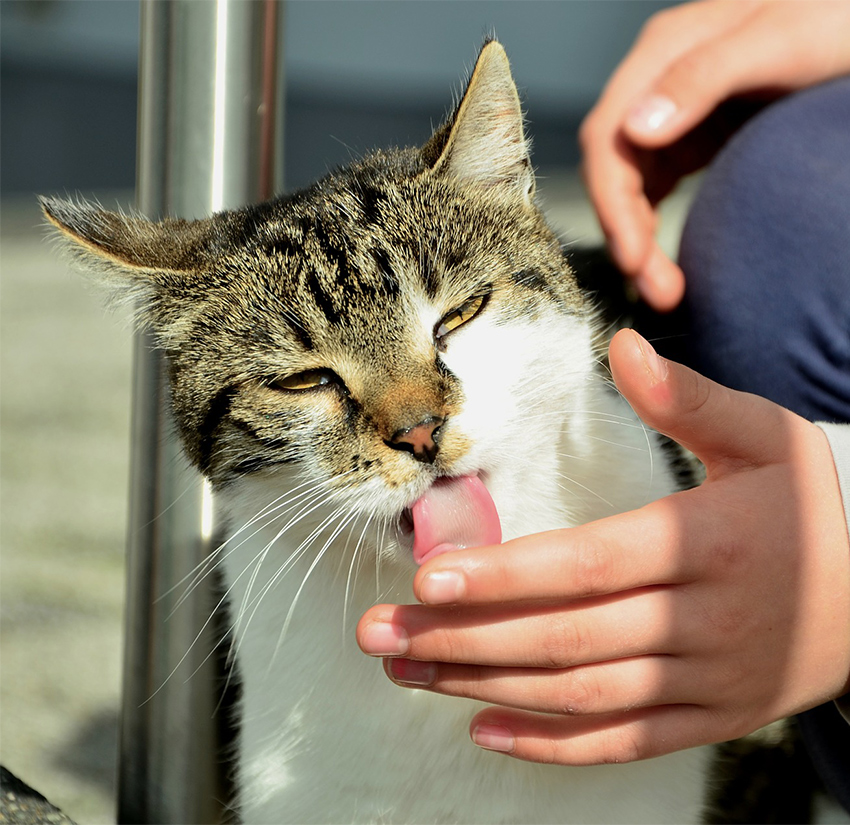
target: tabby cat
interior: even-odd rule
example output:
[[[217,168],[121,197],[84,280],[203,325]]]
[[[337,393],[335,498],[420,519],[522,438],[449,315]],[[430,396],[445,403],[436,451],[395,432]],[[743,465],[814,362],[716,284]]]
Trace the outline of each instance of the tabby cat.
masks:
[[[713,749],[708,747],[634,764],[573,769],[524,763],[481,751],[468,741],[469,701],[396,688],[353,641],[356,618],[377,601],[408,602],[415,565],[447,543],[485,543],[576,524],[640,506],[678,487],[657,437],[645,431],[602,374],[597,314],[534,201],[535,186],[518,96],[502,46],[486,42],[457,110],[422,148],[375,152],[296,194],[200,220],[152,222],[85,204],[44,198],[46,215],[113,290],[134,302],[140,323],[152,329],[167,359],[174,416],[188,457],[211,482],[231,535],[214,557],[226,584],[242,698],[238,709],[237,806],[245,823],[626,822],[694,822],[700,819]],[[465,508],[478,516],[471,525],[458,516]]]

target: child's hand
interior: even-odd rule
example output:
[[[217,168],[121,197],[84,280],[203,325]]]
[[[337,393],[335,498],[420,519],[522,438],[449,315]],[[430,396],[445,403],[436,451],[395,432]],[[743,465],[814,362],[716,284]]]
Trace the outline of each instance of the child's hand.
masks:
[[[357,640],[366,653],[387,657],[388,674],[398,682],[502,705],[479,712],[471,724],[477,744],[533,761],[584,764],[632,760],[735,737],[838,696],[850,688],[850,542],[831,452],[822,430],[769,401],[721,387],[682,366],[658,359],[645,340],[626,330],[612,342],[610,359],[617,385],[644,421],[689,447],[706,463],[708,479],[701,487],[664,498],[641,509],[579,527],[522,538],[503,545],[451,552],[424,564],[416,576],[414,590],[423,605],[374,607],[360,621]]]
[[[708,0],[674,7],[652,17],[583,124],[580,137],[584,158],[583,171],[588,191],[617,264],[635,282],[644,299],[662,312],[677,306],[684,292],[684,275],[655,242],[656,204],[668,194],[682,176],[703,166],[755,108],[754,103],[850,73],[850,3],[833,0]]]

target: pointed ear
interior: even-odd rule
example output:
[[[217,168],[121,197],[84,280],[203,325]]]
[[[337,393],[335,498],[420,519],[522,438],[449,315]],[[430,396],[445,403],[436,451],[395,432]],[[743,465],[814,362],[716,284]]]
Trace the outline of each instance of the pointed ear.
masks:
[[[533,197],[535,183],[530,161],[529,148],[524,134],[522,110],[505,51],[498,41],[489,41],[482,49],[464,95],[450,123],[435,134],[422,151],[434,174],[449,175],[459,180],[491,187],[502,187],[530,204]]]
[[[150,311],[157,298],[164,292],[178,287],[193,274],[202,270],[206,255],[209,221],[190,221],[171,219],[155,222],[140,217],[107,211],[92,203],[41,197],[39,201],[47,220],[57,229],[63,241],[79,264],[107,289],[112,302],[131,304],[137,320],[142,324],[150,322]]]

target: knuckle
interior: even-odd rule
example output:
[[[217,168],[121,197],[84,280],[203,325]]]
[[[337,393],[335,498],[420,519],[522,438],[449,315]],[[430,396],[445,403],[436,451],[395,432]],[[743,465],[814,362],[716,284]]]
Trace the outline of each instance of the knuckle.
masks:
[[[597,712],[600,706],[603,694],[597,675],[589,668],[579,668],[564,674],[559,683],[558,696],[558,708],[563,715],[582,715]]]
[[[544,739],[540,744],[540,749],[534,758],[534,761],[544,764],[562,764],[560,748],[560,743],[554,739]]]
[[[465,646],[463,638],[455,631],[448,629],[441,629],[430,632],[426,650],[422,644],[417,647],[416,654],[418,658],[454,663],[465,662]]]
[[[554,669],[563,668],[580,661],[584,660],[591,655],[592,645],[588,634],[581,622],[577,622],[568,617],[557,617],[551,621],[548,631],[543,637],[541,647],[541,662],[542,666]]]
[[[632,726],[624,726],[612,732],[604,761],[617,764],[638,761],[650,757],[650,750],[645,736],[640,734],[639,730]]]
[[[567,655],[569,646],[560,632],[553,632],[546,635],[543,640],[540,653],[541,659],[540,663],[542,667],[553,669],[561,668],[567,665],[568,661]]]
[[[667,32],[671,24],[678,16],[673,9],[664,9],[655,13],[646,21],[641,29],[641,35],[656,35]]]
[[[703,655],[718,656],[725,650],[733,649],[743,641],[747,640],[755,629],[754,625],[752,600],[740,597],[719,603],[713,599],[700,594],[691,599],[692,614],[690,620],[691,634],[699,644],[699,649]]]
[[[666,31],[668,24],[665,11],[660,11],[646,20],[640,28],[636,42],[642,43],[655,40],[660,34]]]
[[[608,594],[615,571],[615,566],[611,555],[602,544],[597,541],[586,538],[574,547],[572,578],[576,594],[587,597]]]
[[[735,540],[729,541],[717,541],[704,564],[704,574],[714,579],[733,580],[737,574],[739,565],[739,549]]]
[[[664,84],[667,90],[686,89],[691,98],[702,97],[705,91],[714,85],[718,77],[717,57],[704,48],[696,48],[686,52],[678,58],[665,75]]]
[[[655,44],[666,45],[672,40],[679,41],[689,34],[695,27],[699,26],[704,15],[704,9],[700,8],[702,4],[693,4],[685,3],[660,10],[651,16],[640,29],[639,40],[649,40]]]
[[[751,629],[751,611],[745,605],[736,604],[724,606],[714,613],[711,624],[715,635],[725,640],[725,645],[729,645],[733,639],[749,637]]]
[[[441,693],[463,698],[487,701],[492,701],[487,688],[487,674],[485,668],[478,666],[464,666],[462,670],[454,669],[450,666],[446,677],[437,679],[430,688]]]

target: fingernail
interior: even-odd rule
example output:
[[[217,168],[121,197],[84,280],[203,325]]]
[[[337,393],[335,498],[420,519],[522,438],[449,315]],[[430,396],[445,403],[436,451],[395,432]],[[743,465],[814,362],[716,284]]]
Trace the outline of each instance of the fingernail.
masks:
[[[648,133],[656,132],[668,124],[677,111],[676,103],[668,97],[661,95],[651,95],[633,107],[627,116],[627,126],[631,129],[639,132]]]
[[[389,671],[393,681],[406,685],[421,687],[430,685],[435,682],[437,673],[435,663],[422,662],[406,659],[392,659],[389,663]]]
[[[466,588],[464,576],[454,571],[436,571],[425,576],[419,588],[420,598],[424,604],[443,604],[456,602],[463,596]]]
[[[515,747],[515,741],[511,732],[507,729],[501,726],[486,724],[476,726],[472,733],[472,738],[476,745],[484,749],[506,753],[512,752]]]
[[[643,358],[646,367],[653,379],[653,385],[662,382],[667,377],[668,367],[667,361],[659,356],[649,342],[639,334],[635,333]]]
[[[385,622],[374,622],[365,629],[361,642],[361,648],[365,653],[375,656],[388,656],[405,655],[409,649],[409,637],[404,629],[396,625]]]

